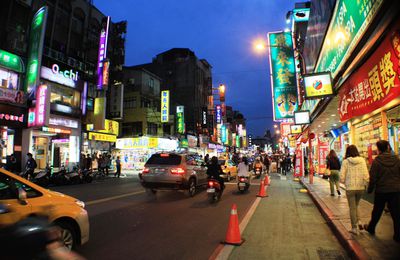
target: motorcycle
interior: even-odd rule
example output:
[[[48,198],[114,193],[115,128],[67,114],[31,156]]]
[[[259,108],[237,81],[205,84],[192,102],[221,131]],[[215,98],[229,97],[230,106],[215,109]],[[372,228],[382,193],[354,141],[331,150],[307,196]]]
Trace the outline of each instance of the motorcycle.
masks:
[[[254,173],[255,171],[255,176],[256,178],[260,178],[261,177],[262,169],[261,167],[255,167]]]
[[[50,183],[51,175],[51,168],[47,166],[45,170],[43,171],[38,172],[33,178],[31,181],[36,184],[43,187],[47,187]]]
[[[210,178],[208,181],[207,186],[207,190],[208,198],[210,202],[211,203],[219,201],[222,195],[222,190],[220,182],[214,178]]]
[[[59,171],[53,173],[51,177],[51,182],[55,184],[56,185],[63,185],[68,184],[69,181],[67,177],[65,176],[66,172],[65,168],[66,167],[62,166]]]
[[[249,188],[250,186],[249,177],[241,176],[240,176],[238,180],[238,190],[242,193],[246,192]]]
[[[79,173],[77,168],[75,166],[72,171],[66,172],[65,171],[64,175],[68,181],[68,184],[76,184],[81,183],[81,177]]]
[[[92,172],[90,169],[80,169],[79,168],[78,173],[80,177],[81,183],[91,183],[93,181],[93,177]]]

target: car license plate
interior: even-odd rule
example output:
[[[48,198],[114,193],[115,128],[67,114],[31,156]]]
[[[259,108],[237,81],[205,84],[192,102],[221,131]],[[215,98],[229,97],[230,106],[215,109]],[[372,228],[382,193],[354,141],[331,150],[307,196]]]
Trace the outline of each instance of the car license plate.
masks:
[[[165,173],[165,169],[160,168],[156,168],[155,171],[155,173]]]
[[[246,185],[246,183],[239,183],[240,188],[241,187],[245,187]]]
[[[208,190],[207,188],[207,193],[215,193],[215,189],[213,188],[209,188]]]

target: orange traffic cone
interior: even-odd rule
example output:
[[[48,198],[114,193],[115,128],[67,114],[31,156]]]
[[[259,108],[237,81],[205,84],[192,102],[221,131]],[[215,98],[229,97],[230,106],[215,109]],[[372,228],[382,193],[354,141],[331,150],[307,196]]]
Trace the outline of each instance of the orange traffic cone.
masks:
[[[264,185],[267,186],[268,185],[269,187],[270,183],[270,182],[268,174],[266,174],[265,177],[264,181]]]
[[[264,183],[264,180],[260,180],[260,185],[259,194],[258,192],[257,197],[267,197],[268,195],[267,196],[265,187]]]
[[[237,212],[237,208],[236,204],[233,204],[231,210],[230,218],[228,228],[226,235],[225,241],[221,243],[232,245],[240,246],[245,240],[241,238],[239,226],[239,222]]]

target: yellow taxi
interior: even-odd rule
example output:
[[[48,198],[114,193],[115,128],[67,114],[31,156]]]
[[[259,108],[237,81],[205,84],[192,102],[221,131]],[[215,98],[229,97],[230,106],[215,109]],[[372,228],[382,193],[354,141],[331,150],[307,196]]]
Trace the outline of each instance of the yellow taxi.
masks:
[[[224,178],[229,181],[232,179],[236,178],[237,174],[237,167],[235,163],[231,160],[221,159],[219,159],[219,163],[221,166],[222,170],[224,174]]]
[[[0,203],[6,207],[8,211],[0,215],[0,227],[13,224],[29,216],[43,216],[48,218],[48,220],[60,228],[63,241],[65,246],[70,249],[76,246],[86,243],[89,239],[89,226],[88,213],[84,208],[85,206],[83,202],[69,196],[43,188],[21,177],[0,168]]]

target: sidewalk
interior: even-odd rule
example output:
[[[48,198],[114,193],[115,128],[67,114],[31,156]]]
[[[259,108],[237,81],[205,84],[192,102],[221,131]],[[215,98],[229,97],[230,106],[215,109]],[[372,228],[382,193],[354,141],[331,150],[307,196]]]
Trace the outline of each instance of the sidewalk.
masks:
[[[293,181],[290,176],[286,176],[281,179],[277,174],[271,174],[271,185],[267,189],[268,197],[259,199],[259,203],[253,215],[244,230],[241,228],[242,237],[246,240],[241,246],[225,246],[219,254],[217,259],[248,259],[252,260],[265,259],[349,259],[345,251],[341,246],[308,194],[301,191],[302,185],[298,182]]]
[[[359,235],[355,236],[348,232],[351,228],[349,209],[344,188],[341,197],[336,196],[334,197],[330,196],[330,190],[328,181],[319,177],[315,176],[313,184],[309,184],[309,179],[303,179],[302,183],[308,190],[310,195],[320,210],[325,219],[334,231],[339,240],[342,244],[351,254],[353,258],[364,259],[400,259],[400,245],[392,240],[393,234],[393,223],[389,213],[383,213],[376,229],[376,236],[371,236],[367,231],[361,231]],[[369,223],[373,205],[365,200],[361,200],[359,207],[360,218],[363,223]]]

